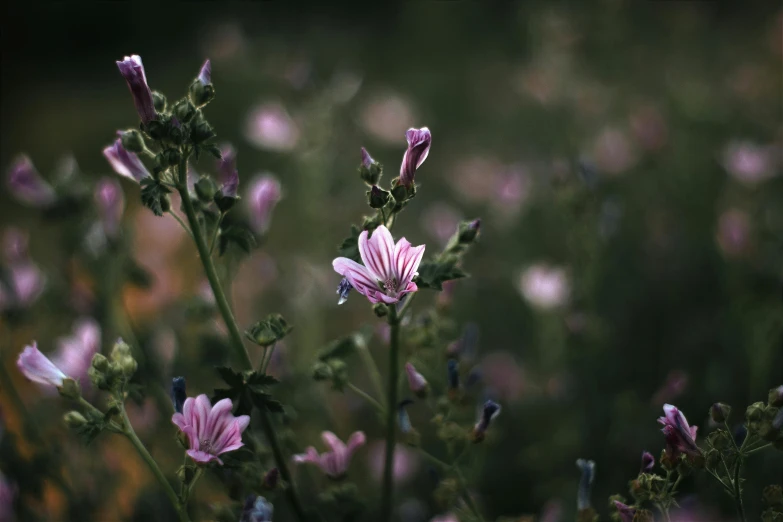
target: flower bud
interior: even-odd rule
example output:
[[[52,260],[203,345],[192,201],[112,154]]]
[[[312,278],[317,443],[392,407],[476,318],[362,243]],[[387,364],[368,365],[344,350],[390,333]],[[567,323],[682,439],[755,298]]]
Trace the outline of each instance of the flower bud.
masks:
[[[374,161],[365,148],[362,147],[361,151],[362,161],[359,168],[360,177],[366,184],[373,186],[377,185],[382,175],[382,166],[379,162]]]
[[[374,185],[367,193],[369,206],[374,209],[379,209],[384,207],[388,202],[390,198],[390,194],[389,192],[379,188],[378,186]]]
[[[136,130],[129,130],[125,131],[117,131],[123,148],[129,152],[138,153],[145,151],[145,144],[144,139],[140,132]]]
[[[177,149],[173,148],[168,148],[160,153],[157,157],[160,166],[165,169],[165,168],[178,165],[181,158],[181,154]]]
[[[156,107],[153,96],[147,83],[145,72],[141,59],[138,55],[133,55],[129,57],[127,56],[121,61],[116,61],[117,65],[131,92],[138,115],[143,123],[147,124],[157,118]]]
[[[198,112],[194,119],[200,119],[191,125],[191,129],[190,138],[194,143],[198,144],[208,140],[216,135],[216,134],[213,128],[203,117],[199,118],[202,113]]]
[[[373,307],[373,312],[378,318],[385,317],[388,313],[388,307],[383,303],[376,303]]]
[[[353,287],[347,278],[343,278],[338,285],[336,294],[337,293],[339,297],[338,302],[338,306],[346,302],[349,294]],[[381,317],[377,311],[376,316]]]
[[[484,440],[486,432],[489,427],[492,420],[499,415],[501,409],[500,405],[490,400],[485,402],[478,421],[473,429],[472,435],[472,439],[475,444]]]
[[[182,413],[185,400],[186,400],[186,381],[184,377],[176,377],[172,380],[171,391],[171,399],[176,413]]]
[[[64,422],[69,428],[76,429],[80,428],[86,424],[87,420],[80,412],[76,411],[71,411],[66,413],[64,417]]]
[[[107,378],[105,373],[96,369],[95,367],[90,367],[88,370],[88,376],[92,384],[97,388],[106,391],[111,389],[109,381]]]
[[[332,379],[332,369],[327,363],[323,362],[318,362],[313,366],[312,373],[312,378],[316,381],[326,381]]]
[[[183,484],[187,485],[191,483],[195,475],[195,470],[192,466],[184,465],[178,468],[176,475],[179,481]]]
[[[426,127],[419,129],[409,129],[406,133],[406,139],[408,143],[408,147],[403,158],[400,171],[400,184],[406,187],[411,187],[414,182],[414,175],[417,170],[426,159],[430,149],[432,140],[430,130]]]
[[[104,373],[109,369],[109,362],[107,358],[103,355],[97,352],[92,359],[91,366],[99,372]]]
[[[167,104],[167,100],[165,96],[161,93],[157,91],[153,91],[152,94],[153,105],[155,109],[159,113],[165,112]]]
[[[396,202],[401,203],[408,199],[408,191],[404,185],[398,184],[392,188],[391,194],[393,198]]]
[[[122,143],[122,136],[113,143],[103,150],[103,154],[110,164],[116,173],[137,182],[137,183],[150,176],[149,172],[136,154],[125,149]]]
[[[731,410],[730,406],[724,403],[716,403],[711,406],[710,411],[710,416],[714,422],[721,424],[727,421],[730,415]]]
[[[7,185],[11,193],[19,200],[29,205],[37,207],[43,207],[48,206],[55,201],[56,197],[54,189],[42,178],[33,165],[31,160],[26,156],[19,156],[12,165],[8,173],[7,180]]]
[[[204,203],[208,203],[212,201],[218,190],[216,183],[208,176],[203,176],[195,183],[194,187],[196,194],[200,201]]]
[[[768,400],[768,405],[776,407],[783,407],[783,385],[780,386],[769,391]]]
[[[476,218],[475,220],[467,222],[462,222],[459,224],[458,235],[458,240],[461,245],[470,244],[474,242],[479,232],[481,220]]]
[[[764,415],[765,405],[761,402],[757,402],[752,404],[747,408],[746,413],[746,418],[749,423],[761,421]]]
[[[202,67],[198,76],[191,84],[189,90],[189,96],[194,105],[198,107],[202,107],[208,103],[214,98],[215,92],[214,88],[211,82],[211,64],[209,60],[206,60]]]
[[[190,122],[196,113],[196,107],[187,99],[182,99],[175,104],[173,108],[173,114],[177,117],[180,122],[186,123]]]
[[[71,378],[66,377],[62,381],[62,385],[58,387],[58,391],[60,395],[66,398],[74,400],[78,400],[81,396],[81,391],[78,382]]]
[[[655,458],[650,452],[644,451],[642,455],[641,464],[641,473],[648,473],[652,471],[654,467],[655,462]]]
[[[422,374],[418,372],[412,364],[409,361],[405,366],[407,376],[410,390],[416,395],[421,398],[426,397],[428,389],[428,383]]]

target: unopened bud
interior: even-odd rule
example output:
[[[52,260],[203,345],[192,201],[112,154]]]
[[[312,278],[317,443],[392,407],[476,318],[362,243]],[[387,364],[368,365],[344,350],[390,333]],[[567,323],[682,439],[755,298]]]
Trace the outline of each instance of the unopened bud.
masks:
[[[313,366],[312,373],[312,378],[316,381],[324,381],[332,379],[332,369],[327,363],[323,362],[318,362]]]
[[[764,414],[765,406],[762,402],[757,402],[752,404],[747,408],[746,413],[746,419],[750,422],[757,422],[762,420]]]
[[[218,189],[217,184],[209,177],[203,176],[195,183],[194,187],[197,197],[204,203],[208,203],[212,201]]]
[[[103,371],[98,370],[94,367],[90,367],[88,370],[88,376],[92,384],[97,388],[105,391],[110,389],[109,382],[105,374],[105,370]]]
[[[131,351],[130,346],[126,343],[120,338],[115,343],[113,347],[110,355],[113,362],[119,362],[123,358],[131,355]]]
[[[731,407],[724,403],[714,403],[710,409],[710,415],[713,421],[721,424],[727,421],[730,415],[731,411]]]
[[[214,130],[210,124],[206,121],[202,119],[202,120],[192,126],[190,135],[191,139],[195,143],[200,143],[205,141],[215,136],[216,134]]]
[[[87,422],[86,418],[78,411],[70,411],[64,415],[64,422],[68,427],[73,429],[77,429],[85,425]]]
[[[405,186],[400,184],[396,186],[392,189],[391,194],[395,201],[399,203],[403,202],[408,199],[408,191]]]
[[[153,90],[152,94],[153,104],[156,112],[160,113],[165,111],[167,103],[166,97],[161,93]]]
[[[176,103],[173,109],[173,114],[177,117],[179,121],[183,123],[187,123],[194,117],[196,113],[196,109],[194,105],[187,99],[182,99]]]
[[[158,161],[161,167],[165,168],[171,166],[177,166],[181,158],[181,154],[178,150],[173,148],[169,148],[161,152],[158,156]]]
[[[463,222],[459,223],[458,238],[460,244],[469,244],[474,242],[479,232],[481,221],[479,218],[472,221]]]
[[[109,367],[109,361],[103,354],[97,353],[92,357],[91,367],[100,372],[106,372]]]
[[[389,192],[379,188],[378,186],[374,185],[367,193],[369,206],[374,209],[379,209],[384,207],[388,202],[390,198],[390,194]]]
[[[369,185],[374,186],[378,183],[382,175],[382,166],[379,162],[374,161],[365,148],[361,148],[362,162],[359,168],[360,178]]]
[[[198,107],[204,106],[214,98],[215,92],[214,88],[211,82],[211,64],[209,60],[207,60],[202,67],[198,76],[191,84],[189,90],[189,96],[194,105]]]
[[[120,136],[122,147],[129,152],[139,153],[145,150],[145,143],[140,131],[135,130],[126,131],[120,132]]]
[[[78,382],[71,378],[64,378],[62,381],[62,385],[58,389],[60,395],[69,399],[78,400],[81,396],[81,391]]]

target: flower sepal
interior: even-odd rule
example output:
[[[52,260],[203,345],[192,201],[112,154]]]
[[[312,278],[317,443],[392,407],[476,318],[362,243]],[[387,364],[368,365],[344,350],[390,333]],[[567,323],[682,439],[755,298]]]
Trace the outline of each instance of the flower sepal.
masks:
[[[77,381],[71,378],[64,378],[62,384],[58,389],[59,394],[64,397],[73,400],[78,400],[81,396],[81,392],[80,387]]]

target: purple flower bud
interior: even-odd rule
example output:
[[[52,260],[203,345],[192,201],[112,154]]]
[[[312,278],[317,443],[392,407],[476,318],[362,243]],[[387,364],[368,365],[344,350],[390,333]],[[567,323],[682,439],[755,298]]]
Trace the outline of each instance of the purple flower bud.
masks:
[[[614,503],[619,515],[621,522],[633,522],[637,510],[633,508],[621,502],[615,500]]]
[[[428,385],[427,381],[422,374],[418,372],[412,364],[409,361],[405,366],[407,376],[410,390],[416,395],[421,397],[426,396]]]
[[[648,473],[652,471],[654,467],[655,462],[655,458],[650,452],[644,451],[642,455],[641,464],[641,473]]]
[[[413,400],[407,399],[399,403],[398,408],[398,420],[400,431],[404,434],[409,434],[412,430],[412,425],[408,414],[406,408],[408,405],[413,404]]]
[[[230,145],[226,145],[221,148],[221,158],[218,162],[218,175],[221,186],[221,192],[224,197],[237,198],[239,179],[238,170],[236,164],[236,152]]]
[[[103,228],[104,232],[107,237],[116,237],[118,233],[124,209],[124,195],[121,187],[118,181],[112,178],[103,178],[96,184],[94,197]]]
[[[280,184],[276,178],[270,175],[264,175],[254,181],[250,188],[249,205],[251,225],[257,233],[262,234],[267,231],[271,222],[271,217],[273,209],[281,198],[281,189]]]
[[[473,429],[473,438],[474,442],[479,442],[483,440],[492,420],[499,415],[501,408],[499,404],[491,400],[487,400],[484,405],[480,414],[479,419]]]
[[[363,147],[361,148],[362,166],[367,169],[371,168],[374,162],[373,158],[369,155],[368,151]]]
[[[33,165],[29,157],[22,155],[17,158],[12,165],[8,173],[7,184],[9,189],[17,199],[32,206],[42,207],[50,205],[56,198],[54,190],[47,182],[43,180]]]
[[[172,380],[171,391],[171,398],[176,413],[182,413],[184,404],[187,398],[186,391],[186,381],[184,377],[176,377]]]
[[[150,176],[150,174],[137,155],[126,150],[122,145],[121,139],[118,138],[114,143],[103,150],[103,154],[109,162],[116,173],[135,181],[140,182],[145,178]]]
[[[211,84],[211,63],[208,58],[204,63],[198,75],[197,80],[204,85]]]
[[[157,119],[157,115],[154,106],[152,93],[147,83],[145,72],[141,59],[138,55],[133,55],[129,57],[127,56],[121,61],[116,61],[117,65],[121,73],[125,79],[131,92],[136,109],[141,121],[145,124]]]
[[[595,473],[595,462],[591,460],[579,459],[575,462],[581,471],[581,476],[578,490],[577,505],[580,511],[591,508],[590,498],[592,485]]]
[[[338,306],[346,302],[349,294],[353,287],[347,278],[343,278],[340,282],[337,289],[337,294],[339,295]]]
[[[431,134],[427,126],[420,129],[409,129],[406,133],[406,138],[408,143],[408,147],[404,155],[401,166],[400,175],[400,183],[406,187],[410,187],[414,181],[415,172],[426,159],[428,155],[431,144]]]

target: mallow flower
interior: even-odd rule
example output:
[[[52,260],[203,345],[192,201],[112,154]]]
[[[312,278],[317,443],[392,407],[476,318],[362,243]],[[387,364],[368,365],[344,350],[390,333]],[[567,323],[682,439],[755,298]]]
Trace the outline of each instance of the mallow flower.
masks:
[[[127,56],[121,61],[116,62],[120,72],[126,81],[132,95],[135,107],[142,122],[146,124],[157,119],[157,115],[154,106],[152,93],[147,83],[145,72],[140,56],[136,55]]]
[[[405,366],[406,373],[410,390],[419,397],[423,397],[427,395],[428,384],[423,375],[416,370],[412,363],[408,362]]]
[[[185,453],[198,463],[205,464],[216,460],[220,465],[224,464],[218,455],[235,450],[243,446],[242,433],[249,425],[250,417],[246,415],[235,417],[231,411],[233,406],[230,399],[222,399],[212,407],[206,394],[202,394],[195,398],[190,397],[185,400],[182,413],[173,413],[172,422],[187,436],[190,448]]]
[[[97,182],[94,191],[94,198],[103,230],[107,237],[116,237],[119,231],[125,204],[124,195],[121,187],[118,181],[114,178],[104,177]]]
[[[418,287],[413,281],[425,250],[425,245],[414,247],[403,237],[395,244],[391,234],[385,226],[381,225],[374,230],[371,238],[366,230],[361,233],[358,240],[358,248],[363,265],[343,256],[333,260],[333,267],[336,272],[346,278],[357,292],[365,296],[373,303],[383,302],[389,304],[397,303],[406,294],[417,291]]]
[[[9,169],[7,177],[7,185],[11,193],[19,200],[29,205],[37,207],[44,207],[49,205],[55,201],[56,197],[54,189],[38,173],[29,157],[23,155],[16,158],[16,159]]]
[[[134,181],[139,182],[150,176],[149,172],[136,154],[127,150],[123,147],[121,138],[118,138],[112,145],[108,146],[103,150],[103,154],[117,174],[128,178]],[[122,135],[122,131],[118,131],[118,135]]]
[[[46,385],[57,387],[62,387],[64,379],[69,377],[48,358],[38,350],[35,340],[31,345],[26,346],[17,359],[17,366],[24,376],[31,381]]]
[[[700,454],[700,450],[695,441],[698,427],[689,425],[685,417],[679,409],[674,406],[666,403],[663,407],[665,416],[659,418],[658,422],[664,426],[662,430],[666,439],[667,444],[667,448],[673,458],[677,457],[681,452],[692,456]]]
[[[72,335],[59,338],[57,342],[58,347],[51,359],[52,363],[70,377],[85,382],[93,357],[99,351],[101,343],[101,329],[98,323],[92,318],[83,318],[75,321]]]
[[[294,455],[293,460],[296,463],[309,463],[317,465],[327,475],[332,478],[339,478],[346,474],[352,456],[357,449],[365,444],[366,440],[364,433],[360,431],[354,432],[348,440],[347,446],[332,432],[324,431],[321,438],[330,449],[330,451],[319,454],[315,448],[311,446],[306,449],[306,453],[302,454]]]
[[[413,184],[416,171],[426,159],[429,153],[432,140],[430,130],[426,127],[419,129],[410,128],[406,133],[406,139],[408,143],[408,147],[403,158],[400,171],[400,183],[408,188]]]

